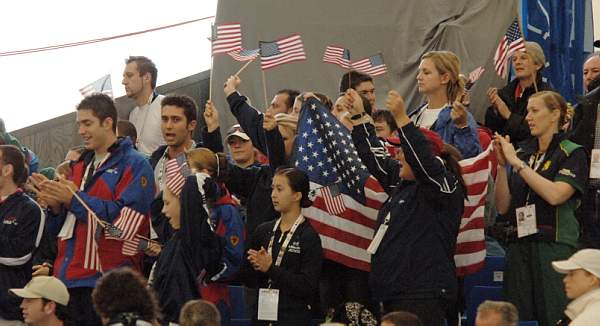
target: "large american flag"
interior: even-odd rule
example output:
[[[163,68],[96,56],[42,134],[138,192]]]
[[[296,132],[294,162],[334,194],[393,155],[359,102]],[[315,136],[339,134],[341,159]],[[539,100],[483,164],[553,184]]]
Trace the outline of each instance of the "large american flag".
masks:
[[[387,73],[387,67],[384,62],[382,53],[379,53],[366,58],[356,61],[351,64],[352,68],[360,72],[367,74],[371,76],[378,76]]]
[[[282,64],[295,61],[305,60],[306,56],[300,34],[294,34],[273,42],[265,42],[263,41],[259,42],[259,47],[261,59],[261,68],[264,70],[275,67]]]
[[[223,23],[219,25],[212,25],[212,35],[211,39],[212,43],[212,55],[223,53],[227,53],[240,50],[242,49],[242,39],[241,24],[236,22],[232,23]]]
[[[314,198],[313,206],[303,209],[303,214],[320,235],[325,257],[350,267],[366,271],[370,271],[370,254],[366,251],[372,239],[376,225],[377,213],[387,196],[380,184],[369,173],[359,158],[348,130],[316,99],[311,98],[304,103],[299,119],[298,135],[295,147],[296,166],[308,174],[311,184],[311,193]],[[329,206],[325,201],[330,201]]]
[[[113,96],[111,81],[111,75],[109,74],[85,86],[79,90],[82,96],[86,97],[95,93],[100,93],[108,95],[112,98]]]
[[[234,60],[243,62],[253,60],[259,55],[259,49],[255,49],[249,50],[242,49],[242,50],[230,52],[228,53]]]
[[[525,49],[525,41],[521,33],[519,22],[517,16],[515,18],[500,41],[494,56],[494,64],[496,73],[503,78],[506,77],[508,66],[508,60],[515,51]]]
[[[325,50],[323,58],[323,62],[332,63],[337,65],[345,69],[350,69],[350,51],[347,49],[338,46],[328,45]]]
[[[95,216],[90,212],[88,212],[87,224],[86,243],[84,255],[84,262],[83,267],[86,269],[95,270],[98,272],[102,272],[102,268],[98,251],[97,234],[99,230],[97,227],[98,222]]]
[[[486,254],[484,227],[484,222],[485,202],[488,189],[488,181],[493,169],[492,158],[494,154],[492,144],[490,144],[486,150],[475,157],[463,160],[459,162],[462,169],[462,175],[466,185],[468,197],[465,201],[464,208],[464,212],[461,220],[454,257],[458,275],[464,276],[475,272],[483,267]]]

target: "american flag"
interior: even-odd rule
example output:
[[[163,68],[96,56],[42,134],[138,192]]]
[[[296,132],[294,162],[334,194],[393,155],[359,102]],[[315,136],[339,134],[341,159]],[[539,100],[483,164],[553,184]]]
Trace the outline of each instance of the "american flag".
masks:
[[[496,73],[503,78],[506,77],[508,66],[508,60],[515,51],[525,49],[525,41],[521,33],[519,22],[517,16],[513,21],[500,41],[500,42],[494,56],[494,64]]]
[[[88,212],[86,241],[83,267],[86,269],[95,270],[98,272],[102,272],[102,268],[98,251],[98,245],[96,237],[97,230],[97,222],[93,215]]]
[[[323,58],[323,62],[332,63],[337,65],[345,69],[350,69],[350,50],[336,46],[330,45],[326,47],[325,52]]]
[[[234,60],[243,62],[253,60],[259,55],[259,49],[248,50],[242,49],[242,50],[230,52],[228,53]]]
[[[109,231],[105,231],[105,235],[107,239],[120,240],[132,240],[138,232],[141,225],[145,219],[145,215],[138,212],[128,207],[123,207],[120,212],[120,214],[113,223],[113,227],[119,230],[119,235]]]
[[[178,196],[181,192],[182,189],[185,182],[185,178],[182,172],[182,168],[176,157],[167,161],[166,166],[166,186],[174,195]]]
[[[265,42],[263,41],[259,42],[259,47],[261,59],[261,68],[264,70],[286,63],[296,61],[305,60],[306,56],[300,34],[294,34],[273,42]]]
[[[348,130],[316,99],[310,98],[304,104],[299,117],[298,135],[295,147],[296,166],[308,174],[311,184],[311,193],[314,198],[313,206],[303,209],[303,215],[308,218],[311,224],[320,235],[325,257],[350,267],[366,271],[370,271],[370,254],[366,251],[373,237],[378,211],[383,203],[387,199],[387,195],[381,186],[369,173],[359,158]],[[332,198],[341,197],[345,209],[335,215],[326,203],[327,197],[321,190],[325,187],[331,190],[338,187],[340,194],[331,193]]]
[[[134,256],[140,252],[140,248],[142,242],[147,242],[147,240],[142,237],[141,236],[136,234],[131,240],[124,240],[124,242],[122,248],[122,254],[128,256]]]
[[[212,55],[223,53],[227,53],[240,50],[242,49],[242,42],[241,23],[225,23],[218,25],[212,25]]]
[[[351,64],[352,68],[360,72],[367,74],[371,76],[378,76],[387,73],[387,67],[384,62],[382,53],[379,53],[364,59],[356,61]]]
[[[111,81],[111,75],[109,74],[87,85],[79,90],[82,96],[86,97],[95,93],[100,93],[108,95],[112,98],[113,96]]]
[[[467,191],[468,197],[465,201],[463,214],[458,235],[454,258],[457,271],[457,275],[464,276],[478,271],[484,264],[486,253],[484,227],[484,219],[485,203],[488,187],[488,179],[492,173],[493,166],[492,162],[493,150],[493,146],[491,143],[486,150],[475,157],[463,160],[459,162],[462,169],[462,175],[467,187]]]
[[[342,193],[341,193],[339,188],[339,184],[333,184],[328,186],[322,187],[320,190],[321,195],[324,200],[327,212],[334,215],[342,214],[346,209],[344,202]]]
[[[475,83],[483,74],[485,72],[485,68],[484,68],[480,66],[480,67],[475,68],[472,72],[469,73],[468,80],[465,86],[465,88],[468,92],[471,88]]]

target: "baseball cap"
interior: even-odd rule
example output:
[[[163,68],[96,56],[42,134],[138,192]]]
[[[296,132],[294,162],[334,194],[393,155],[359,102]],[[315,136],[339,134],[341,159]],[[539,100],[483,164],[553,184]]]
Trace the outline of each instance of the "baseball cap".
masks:
[[[69,294],[65,285],[57,278],[50,276],[39,276],[35,277],[21,289],[16,288],[8,290],[17,296],[23,298],[29,298],[33,299],[40,298],[44,298],[55,302],[62,305],[67,306],[69,301]]]
[[[231,137],[236,136],[246,141],[250,140],[249,136],[245,133],[239,124],[235,124],[228,130],[226,138],[226,143]]]
[[[600,278],[600,249],[582,249],[574,254],[567,260],[560,261],[556,261],[552,262],[552,266],[557,272],[565,274],[572,270],[582,269],[585,270],[599,278]]]

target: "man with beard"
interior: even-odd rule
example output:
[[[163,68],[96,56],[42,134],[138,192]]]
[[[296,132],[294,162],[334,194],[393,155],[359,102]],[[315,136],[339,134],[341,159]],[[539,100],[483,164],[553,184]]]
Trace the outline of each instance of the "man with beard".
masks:
[[[600,165],[591,163],[591,158],[597,156],[600,151],[600,120],[598,116],[598,112],[600,100],[600,52],[595,52],[586,60],[583,66],[583,82],[586,93],[584,97],[579,100],[575,108],[575,115],[573,119],[571,135],[570,139],[576,143],[583,145],[590,160],[590,177],[587,189],[582,199],[582,205],[578,212],[578,218],[581,225],[580,246],[600,249]]]

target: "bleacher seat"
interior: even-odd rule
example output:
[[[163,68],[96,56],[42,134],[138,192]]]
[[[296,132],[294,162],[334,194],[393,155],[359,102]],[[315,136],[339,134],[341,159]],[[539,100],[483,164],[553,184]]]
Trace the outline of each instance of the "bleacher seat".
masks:
[[[484,267],[476,273],[464,277],[464,292],[465,298],[468,298],[471,290],[475,286],[503,286],[503,281],[505,266],[505,258],[498,256],[486,256]]]
[[[467,322],[467,326],[473,326],[476,316],[477,308],[485,300],[502,301],[502,287],[490,286],[474,286],[471,290],[469,295],[466,299],[467,309],[466,308]]]

